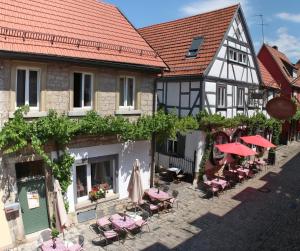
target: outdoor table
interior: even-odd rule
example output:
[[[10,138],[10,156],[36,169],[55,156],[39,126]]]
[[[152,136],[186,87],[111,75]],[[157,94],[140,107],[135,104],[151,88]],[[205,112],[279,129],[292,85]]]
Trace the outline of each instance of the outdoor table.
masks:
[[[41,249],[44,251],[67,251],[68,249],[65,245],[63,241],[59,239],[56,239],[55,244],[56,242],[56,247],[54,250],[53,245],[53,241],[52,239],[50,240],[42,243],[44,244],[41,245]]]
[[[178,175],[181,171],[182,170],[176,167],[171,167],[166,170],[169,170],[167,171],[174,172]]]
[[[247,168],[238,168],[237,171],[238,171],[240,175],[244,175],[248,176],[249,175],[249,171],[251,171]]]
[[[172,197],[167,193],[163,191],[159,190],[159,194],[158,191],[158,189],[154,188],[152,188],[144,192],[150,197],[153,199],[157,200],[162,201],[170,200]]]
[[[130,217],[129,216],[125,216],[125,220],[124,222],[124,217],[117,219],[112,219],[111,221],[113,226],[117,228],[118,229],[125,229],[125,230],[134,226],[135,225],[135,221]]]
[[[127,213],[128,217],[132,218],[135,222],[140,221],[138,220],[142,220],[142,217],[139,215],[135,213]]]
[[[227,181],[222,179],[214,179],[210,181],[212,182],[211,183],[216,186],[220,186],[222,189],[226,189],[225,188],[227,184]]]

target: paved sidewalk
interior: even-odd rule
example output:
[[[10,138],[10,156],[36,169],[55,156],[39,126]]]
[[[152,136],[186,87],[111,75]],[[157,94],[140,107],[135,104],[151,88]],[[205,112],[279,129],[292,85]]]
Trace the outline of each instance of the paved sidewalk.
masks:
[[[153,217],[150,223],[151,232],[143,234],[141,239],[138,234],[134,240],[128,240],[123,244],[119,245],[115,244],[107,246],[104,250],[125,250],[129,251],[138,250],[152,251],[179,250],[185,251],[196,250],[300,250],[300,176],[300,143],[293,143],[287,147],[283,147],[277,152],[278,164],[273,167],[269,167],[267,171],[259,173],[255,178],[246,181],[216,198],[207,200],[202,198],[203,194],[199,191],[195,191],[190,184],[181,184],[179,197],[180,201],[179,208],[173,213],[162,214],[159,218],[157,216]],[[76,241],[78,234],[83,234],[86,240],[85,245],[85,251],[103,250],[103,247],[94,246],[91,241],[96,237],[87,227],[94,221],[80,224],[68,231],[66,239]],[[20,246],[18,250],[34,250],[35,244]]]

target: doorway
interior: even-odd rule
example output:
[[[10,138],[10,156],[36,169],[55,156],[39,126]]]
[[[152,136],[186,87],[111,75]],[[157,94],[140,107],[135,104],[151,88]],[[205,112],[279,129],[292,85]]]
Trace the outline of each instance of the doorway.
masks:
[[[49,222],[47,202],[46,194],[45,173],[43,163],[42,161],[33,161],[35,162],[18,163],[15,165],[16,169],[17,184],[18,190],[18,196],[20,205],[24,228],[25,234],[30,234],[45,229],[49,228]]]

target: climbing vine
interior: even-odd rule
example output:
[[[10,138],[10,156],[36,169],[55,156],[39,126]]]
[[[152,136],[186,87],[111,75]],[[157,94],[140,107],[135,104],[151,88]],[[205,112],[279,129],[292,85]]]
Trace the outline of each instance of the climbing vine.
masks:
[[[75,136],[84,135],[106,136],[115,135],[122,141],[149,140],[154,132],[159,139],[168,138],[174,138],[179,130],[183,132],[190,129],[198,129],[198,123],[193,117],[179,118],[172,114],[166,114],[161,111],[153,116],[143,116],[133,122],[121,116],[109,116],[103,117],[92,111],[81,119],[72,119],[63,114],[61,115],[54,111],[49,111],[48,116],[31,121],[25,119],[24,115],[29,111],[28,107],[22,107],[15,112],[14,118],[6,122],[0,133],[0,148],[5,154],[17,152],[27,147],[31,147],[35,154],[39,155],[51,169],[54,177],[59,181],[64,194],[71,183],[71,169],[74,159],[68,151],[68,145]],[[56,158],[51,158],[46,150],[47,144],[53,144],[56,152]]]

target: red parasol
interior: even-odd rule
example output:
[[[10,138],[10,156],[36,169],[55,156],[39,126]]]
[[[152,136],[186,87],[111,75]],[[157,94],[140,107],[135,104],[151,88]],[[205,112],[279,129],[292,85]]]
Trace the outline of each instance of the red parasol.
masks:
[[[240,138],[244,141],[244,142],[248,144],[252,144],[258,146],[266,148],[273,147],[271,148],[276,147],[276,146],[269,141],[263,137],[259,135],[255,135],[251,136],[245,136]]]
[[[216,146],[221,152],[233,154],[245,157],[248,156],[256,155],[257,153],[250,148],[238,142],[234,142],[236,143],[232,143],[224,144],[216,145]]]

